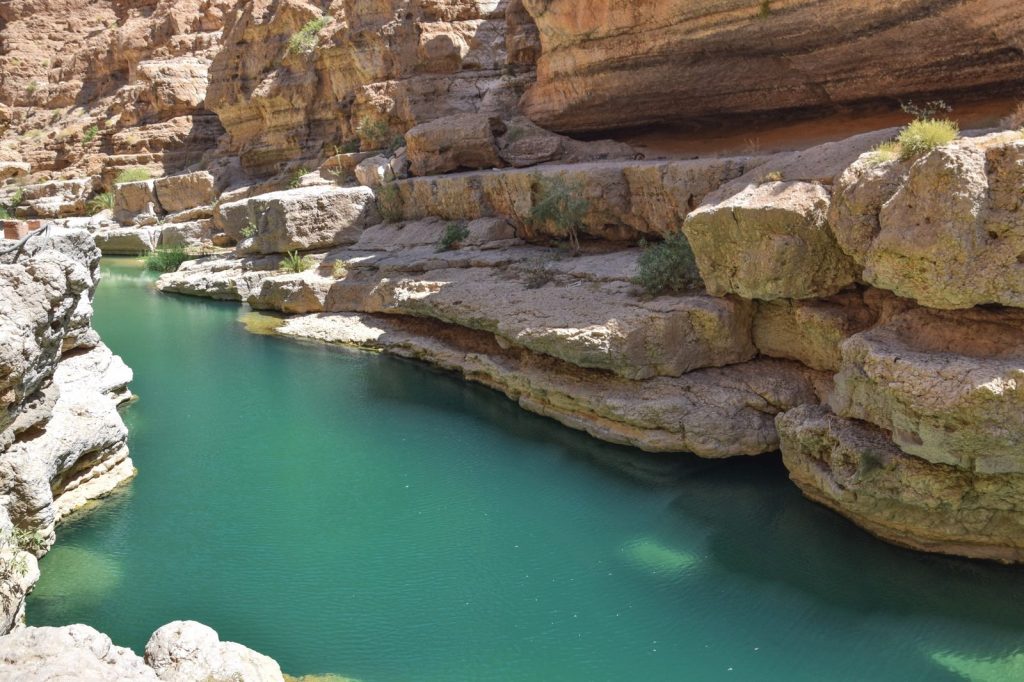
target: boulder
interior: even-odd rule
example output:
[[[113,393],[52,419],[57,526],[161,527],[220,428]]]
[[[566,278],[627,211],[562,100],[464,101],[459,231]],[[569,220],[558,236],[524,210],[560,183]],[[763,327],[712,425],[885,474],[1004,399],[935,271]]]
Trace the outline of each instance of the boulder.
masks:
[[[891,432],[895,444],[907,453],[936,464],[946,464],[977,473],[1024,473],[1024,311],[977,309],[959,312],[914,309],[900,314],[885,323],[851,337],[842,344],[842,366],[829,404],[838,416],[866,421]]]
[[[199,680],[206,682],[280,682],[284,681],[279,665],[272,659],[236,643],[220,641],[218,634],[211,628],[194,621],[174,621],[163,626],[154,632],[145,647],[145,663],[153,669],[159,679],[168,682],[192,682]]]
[[[939,148],[911,162],[880,161],[867,154],[841,176],[830,216],[839,245],[863,267],[863,280],[933,308],[958,309],[993,303],[1024,308],[1024,205],[1019,188],[1024,185],[1024,141],[1017,132],[1007,132],[963,139]]]
[[[215,197],[214,179],[212,174],[206,171],[197,171],[192,173],[162,177],[154,182],[154,187],[159,204],[165,212],[172,213],[214,203]]]
[[[61,627],[31,627],[18,630],[0,638],[0,667],[10,679],[27,680],[92,680],[98,682],[158,682],[158,676],[143,660],[129,649],[114,645],[109,637],[86,625],[77,624]]]
[[[839,247],[829,228],[826,216],[830,198],[827,190],[818,183],[777,181],[749,185],[740,192],[720,201],[703,205],[688,216],[683,226],[709,294],[718,295],[734,294],[750,299],[773,300],[782,298],[801,299],[829,297],[856,281],[856,265]]]
[[[97,230],[94,235],[97,245],[104,255],[130,255],[135,256],[148,253],[156,249],[159,243],[162,227],[116,227]]]
[[[0,160],[0,182],[13,178],[22,177],[28,175],[31,171],[31,167],[28,163],[13,161],[4,161]]]
[[[23,218],[58,218],[66,216],[82,215],[86,213],[88,200],[93,192],[94,185],[91,178],[82,178],[69,180],[58,180],[32,185],[25,185],[22,189],[22,201],[16,210],[16,216]]]
[[[153,179],[114,184],[114,218],[118,223],[129,224],[135,221],[136,217],[143,214],[154,215],[161,212],[155,192]]]
[[[1024,562],[1024,474],[984,474],[945,464],[935,463],[907,453],[892,442],[885,431],[865,422],[838,417],[821,406],[803,406],[779,415],[776,419],[783,459],[792,479],[808,497],[831,508],[888,542],[919,550],[1016,563]]]
[[[357,181],[362,185],[373,188],[379,187],[395,179],[389,160],[385,156],[377,155],[368,158],[362,161],[355,167],[354,172]]]
[[[279,258],[275,256],[237,258],[227,257],[213,257],[201,258],[184,262],[176,272],[161,275],[155,285],[160,291],[222,300],[245,301],[250,295],[259,291],[262,280],[276,274]]]
[[[437,175],[460,169],[481,169],[502,166],[495,138],[504,132],[505,126],[499,118],[482,114],[458,114],[415,126],[406,133],[405,137],[411,173],[416,176]]]
[[[305,314],[323,311],[323,304],[335,279],[319,275],[315,270],[311,269],[304,272],[273,276],[263,279],[258,290],[251,292],[247,299],[248,304],[255,310],[274,310],[289,314]]]
[[[220,205],[219,210],[225,233],[238,242],[240,253],[282,253],[294,250],[311,250],[355,242],[364,228],[379,222],[373,190],[364,187],[344,188],[326,185],[274,192]],[[253,227],[256,231],[248,236]]]
[[[159,241],[160,247],[173,247],[180,246],[184,247],[197,246],[210,243],[211,239],[211,221],[207,220],[196,220],[198,221],[165,224],[160,231]]]

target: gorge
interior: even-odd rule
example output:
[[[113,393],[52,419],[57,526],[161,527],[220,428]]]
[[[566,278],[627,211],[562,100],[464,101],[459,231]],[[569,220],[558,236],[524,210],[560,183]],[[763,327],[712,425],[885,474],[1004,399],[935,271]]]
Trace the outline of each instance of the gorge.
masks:
[[[1023,673],[1014,596],[1024,589],[1024,420],[1020,413],[1024,344],[1024,9],[1009,0],[843,4],[833,0],[577,3],[554,0],[93,0],[14,0],[0,5],[0,371],[0,634],[0,664],[27,680],[90,670],[98,679],[281,680],[285,673],[376,679],[673,679],[684,669],[701,679],[1013,679]]]

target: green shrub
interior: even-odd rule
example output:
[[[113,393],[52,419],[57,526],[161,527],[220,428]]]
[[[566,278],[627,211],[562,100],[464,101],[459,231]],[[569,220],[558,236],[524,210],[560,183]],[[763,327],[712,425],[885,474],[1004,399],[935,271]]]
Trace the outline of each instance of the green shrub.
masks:
[[[139,181],[148,180],[152,178],[152,174],[147,168],[141,167],[136,167],[123,170],[117,175],[114,181],[114,185]]]
[[[783,180],[783,174],[779,171],[771,171],[767,173],[763,176],[761,181],[764,183],[771,182],[779,182]]]
[[[382,186],[377,192],[376,199],[378,210],[386,222],[398,222],[402,220],[404,216],[404,210],[403,201],[398,187],[393,183]]]
[[[391,127],[384,118],[379,117],[366,117],[361,120],[357,128],[357,133],[362,141],[371,149],[380,149],[388,146],[389,140],[393,140],[394,136]]]
[[[898,136],[899,154],[901,160],[907,160],[919,156],[954,140],[958,137],[959,131],[957,124],[949,120],[921,119],[912,122],[900,131]]]
[[[147,255],[144,260],[144,265],[147,270],[159,272],[175,272],[184,261],[189,260],[190,256],[186,252],[183,247],[179,245],[174,247],[158,249]]]
[[[280,263],[280,268],[288,272],[295,273],[303,272],[313,267],[313,261],[310,257],[301,255],[296,251],[292,251],[287,253]]]
[[[901,108],[905,113],[909,114],[916,120],[936,120],[940,114],[947,114],[952,111],[952,107],[943,100],[933,100],[920,105],[915,104],[913,101],[901,102]]]
[[[23,199],[23,188],[19,187],[12,196],[10,200],[6,204],[0,203],[0,219],[9,219],[13,218],[15,209],[19,206]]]
[[[331,18],[330,15],[325,15],[319,18],[311,20],[304,25],[301,29],[290,37],[287,52],[290,54],[308,54],[314,52],[318,46],[319,38],[319,33],[329,22]]]
[[[246,225],[246,226],[241,229],[241,236],[246,239],[249,239],[255,236],[258,232],[258,228],[255,222],[251,218]]]
[[[82,140],[83,144],[88,144],[92,142],[97,136],[99,131],[98,126],[94,124],[87,128],[84,132]]]
[[[88,202],[87,207],[90,214],[95,214],[108,209],[112,210],[114,206],[114,195],[110,192],[103,192],[96,195]]]
[[[879,164],[897,159],[900,155],[900,146],[898,141],[894,140],[890,140],[881,143],[872,150],[870,160],[871,164]]]
[[[336,260],[332,266],[332,276],[336,279],[342,279],[346,277],[348,272],[347,262],[343,260]]]
[[[464,224],[455,222],[451,222],[446,225],[445,230],[437,246],[437,252],[447,251],[460,248],[462,243],[469,235],[469,228]]]
[[[670,233],[663,242],[653,245],[643,244],[644,248],[638,262],[639,275],[633,281],[640,286],[650,295],[655,296],[669,292],[679,292],[698,288],[702,283],[691,247],[684,233],[680,230]]]
[[[288,187],[293,189],[300,186],[302,178],[310,173],[309,169],[304,166],[293,171],[289,180]]]
[[[357,153],[360,148],[360,141],[357,139],[352,139],[344,142],[340,145],[334,145],[334,151],[335,155]]]
[[[538,182],[537,196],[530,215],[531,221],[537,224],[547,224],[553,226],[558,233],[567,237],[574,253],[580,250],[579,231],[584,218],[590,207],[589,201],[582,196],[582,187],[574,183],[568,183],[562,177],[542,178]]]

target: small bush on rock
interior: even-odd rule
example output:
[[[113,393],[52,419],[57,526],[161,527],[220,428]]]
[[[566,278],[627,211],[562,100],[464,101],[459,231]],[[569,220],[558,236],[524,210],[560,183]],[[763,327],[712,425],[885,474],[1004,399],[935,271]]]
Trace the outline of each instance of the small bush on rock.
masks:
[[[319,42],[319,33],[330,21],[330,15],[325,15],[319,18],[315,19],[308,22],[297,32],[290,37],[288,45],[288,54],[308,54],[315,51]]]
[[[144,265],[147,270],[159,272],[175,272],[184,261],[189,260],[190,256],[186,252],[183,247],[179,245],[171,248],[157,249],[145,257]]]
[[[386,184],[377,191],[376,197],[378,209],[382,217],[388,222],[392,223],[401,221],[404,216],[404,210],[403,201],[399,190],[397,186],[393,184]]]
[[[360,122],[357,128],[357,132],[361,140],[371,149],[381,149],[389,146],[389,141],[395,138],[391,128],[383,117],[365,117]]]
[[[440,252],[452,250],[460,248],[462,243],[469,235],[469,229],[465,224],[454,222],[450,222],[446,226],[445,230],[437,246],[437,251]]]
[[[301,255],[296,251],[292,251],[287,253],[280,263],[281,268],[287,272],[298,273],[308,270],[313,266],[313,261],[310,257]]]
[[[294,189],[300,186],[302,178],[310,173],[309,169],[304,166],[293,171],[289,180],[288,187]]]
[[[590,207],[589,201],[582,196],[582,187],[558,177],[546,178],[541,177],[538,183],[537,197],[530,214],[531,220],[536,223],[553,225],[557,232],[566,236],[574,253],[578,253],[580,248],[579,233],[584,218]]]
[[[87,128],[84,132],[82,140],[83,144],[88,144],[92,142],[97,136],[99,131],[98,126],[94,124]]]
[[[246,225],[241,229],[241,236],[245,239],[249,239],[254,237],[258,232],[258,228],[255,222],[250,219]]]
[[[336,279],[342,279],[346,277],[348,273],[347,263],[343,260],[336,260],[332,266],[332,276]]]
[[[152,178],[152,174],[147,168],[141,167],[124,169],[115,177],[114,185],[132,182],[148,180]]]
[[[641,244],[644,248],[638,262],[639,273],[634,282],[643,288],[648,295],[656,296],[665,293],[675,293],[698,288],[702,283],[692,250],[684,233],[680,230],[669,234],[663,242],[653,245]]]
[[[1001,120],[1001,126],[1009,130],[1024,130],[1024,102],[1022,102],[1009,114]]]
[[[93,215],[104,210],[112,210],[114,205],[114,195],[110,192],[103,192],[96,195],[88,202],[87,206],[89,213]]]
[[[900,160],[908,160],[926,153],[936,148],[949,143],[956,139],[959,134],[959,129],[957,124],[951,120],[919,119],[912,122],[900,131],[898,138]]]

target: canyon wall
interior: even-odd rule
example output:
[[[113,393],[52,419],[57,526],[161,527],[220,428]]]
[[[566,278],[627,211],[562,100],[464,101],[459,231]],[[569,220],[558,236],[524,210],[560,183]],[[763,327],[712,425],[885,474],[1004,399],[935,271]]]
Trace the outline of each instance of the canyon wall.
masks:
[[[564,133],[635,127],[665,122],[714,123],[723,117],[775,116],[802,112],[823,113],[862,103],[895,102],[937,95],[961,99],[966,95],[1017,94],[1024,83],[1024,8],[1014,0],[910,0],[905,2],[822,0],[667,0],[659,2],[524,0],[524,5],[536,22],[542,47],[537,67],[537,81],[523,99],[523,111],[538,124]]]

